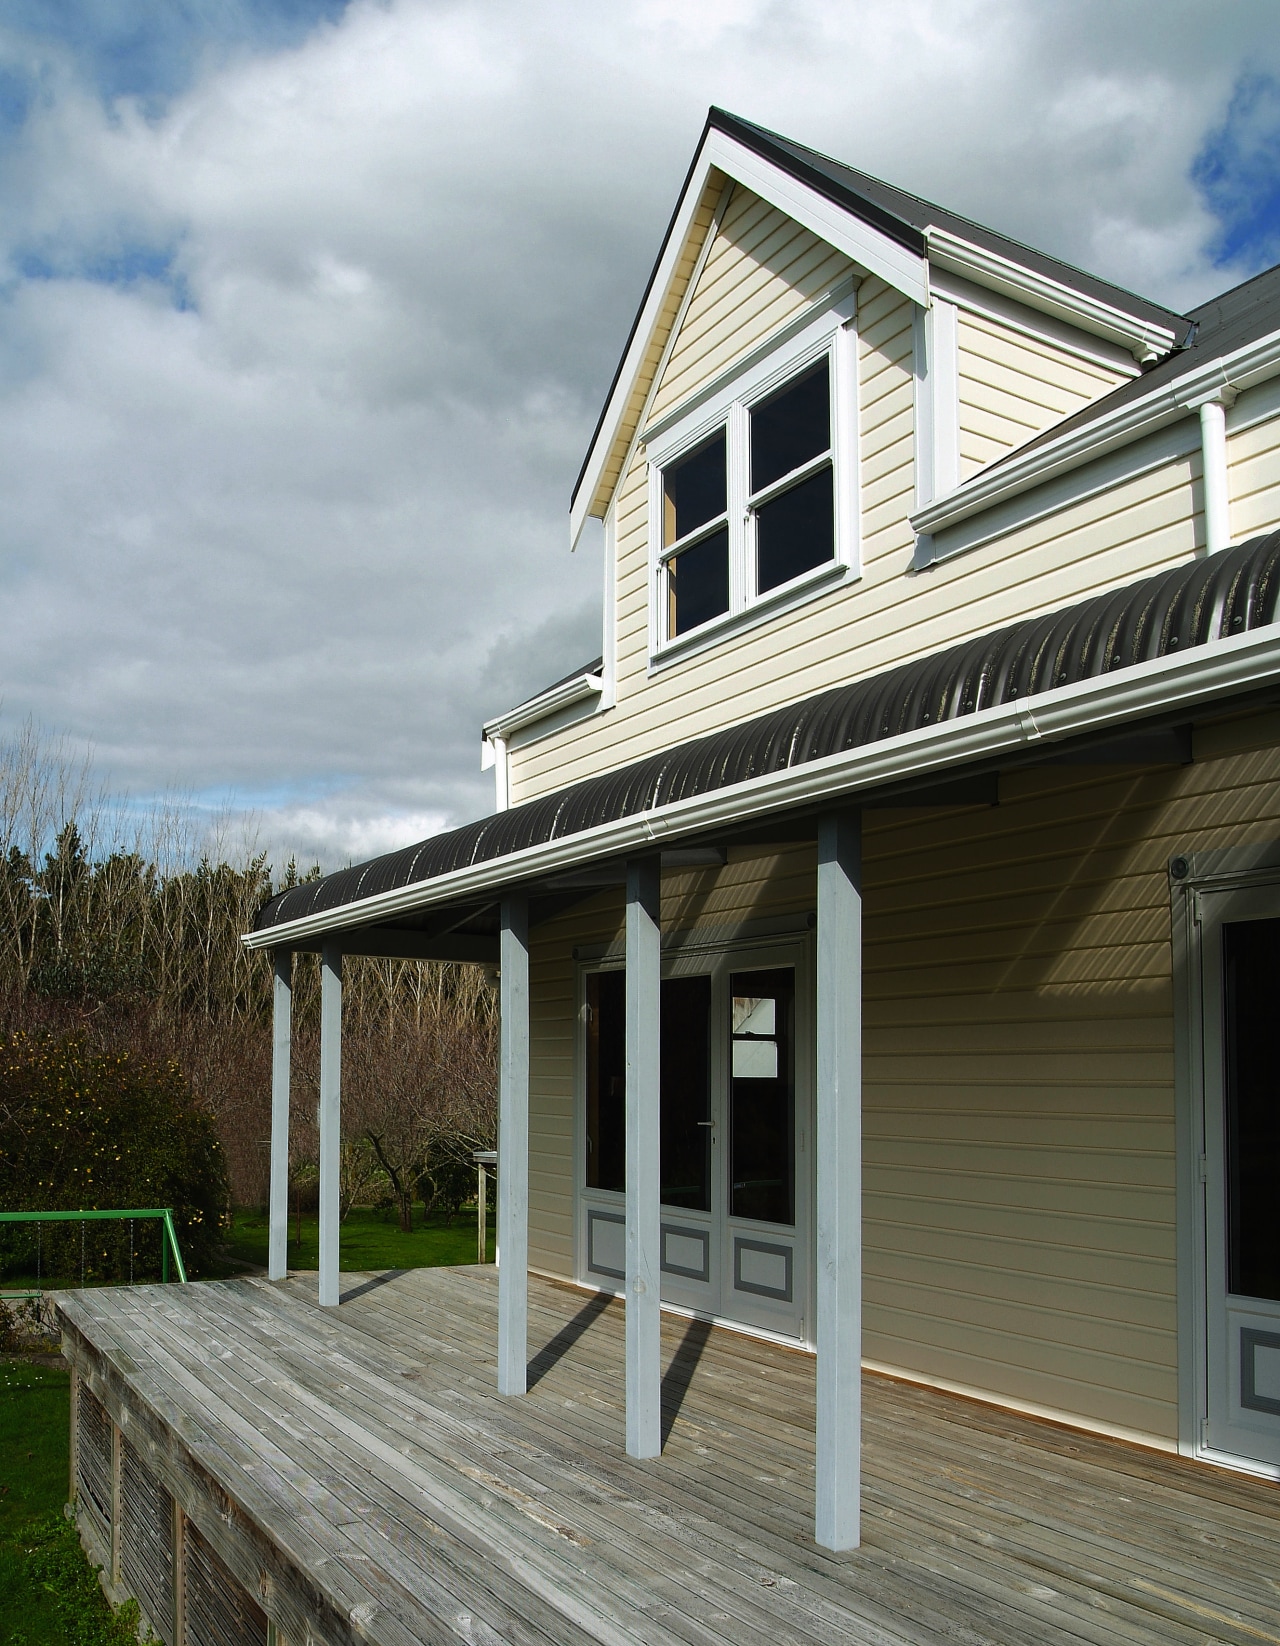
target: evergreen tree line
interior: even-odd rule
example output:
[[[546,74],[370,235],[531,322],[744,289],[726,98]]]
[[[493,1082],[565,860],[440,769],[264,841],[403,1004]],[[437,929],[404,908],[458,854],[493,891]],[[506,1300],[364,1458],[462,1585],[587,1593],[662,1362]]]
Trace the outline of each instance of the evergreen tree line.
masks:
[[[54,1207],[57,1195],[88,1193],[70,1124],[60,1146],[65,1171],[56,1184],[49,1176],[48,1122],[67,1094],[102,1089],[104,1103],[81,1123],[82,1145],[147,1124],[169,1133],[186,1169],[204,1180],[184,1189],[199,1220],[219,1217],[229,1202],[258,1206],[266,1201],[269,1159],[272,971],[269,955],[246,951],[240,939],[271,892],[319,875],[290,862],[279,876],[251,844],[233,844],[224,828],[203,826],[192,808],[175,801],[140,813],[95,786],[90,765],[29,725],[0,746],[0,1207]],[[455,1208],[474,1183],[471,1152],[493,1146],[496,1118],[496,1012],[492,984],[476,966],[351,958],[344,966],[342,1202],[345,1211],[355,1204],[392,1204],[407,1227],[416,1198]],[[291,1174],[294,1204],[314,1204],[318,1163],[319,964],[314,954],[295,958]],[[124,1160],[106,1193],[135,1205],[170,1203],[134,1190],[155,1189],[156,1151],[139,1148],[135,1183]],[[140,1086],[164,1097],[153,1103],[119,1095]],[[208,1127],[208,1147],[198,1145],[199,1123]]]

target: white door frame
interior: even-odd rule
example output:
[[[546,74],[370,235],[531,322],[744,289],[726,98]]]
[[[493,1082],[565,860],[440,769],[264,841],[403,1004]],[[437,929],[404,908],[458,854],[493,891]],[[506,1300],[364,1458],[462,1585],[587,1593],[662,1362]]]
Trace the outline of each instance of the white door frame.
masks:
[[[1202,901],[1207,894],[1280,888],[1280,841],[1173,854],[1169,862],[1172,914],[1176,1097],[1179,1452],[1266,1478],[1280,1479],[1280,1467],[1214,1448],[1209,1442],[1210,1351],[1209,1278],[1207,1273],[1209,1144],[1206,1131],[1204,1016],[1205,959],[1200,918]]]

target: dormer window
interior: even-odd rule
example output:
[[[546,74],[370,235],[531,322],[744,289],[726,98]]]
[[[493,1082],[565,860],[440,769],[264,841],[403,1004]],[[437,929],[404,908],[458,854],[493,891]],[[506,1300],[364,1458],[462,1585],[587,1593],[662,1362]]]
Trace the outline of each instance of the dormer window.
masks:
[[[842,486],[851,493],[854,463],[853,358],[843,360],[846,316],[832,307],[784,354],[753,365],[684,416],[666,420],[650,450],[655,589],[651,643],[655,661],[684,654],[740,626],[748,626],[848,572],[854,559],[853,507],[841,507]]]
[[[835,558],[835,537],[829,360],[825,359],[749,411],[751,495],[747,504],[749,537],[753,539],[755,594],[761,595]]]
[[[729,533],[727,521],[726,432],[722,429],[710,440],[663,471],[664,539],[669,635],[678,636],[730,610]]]

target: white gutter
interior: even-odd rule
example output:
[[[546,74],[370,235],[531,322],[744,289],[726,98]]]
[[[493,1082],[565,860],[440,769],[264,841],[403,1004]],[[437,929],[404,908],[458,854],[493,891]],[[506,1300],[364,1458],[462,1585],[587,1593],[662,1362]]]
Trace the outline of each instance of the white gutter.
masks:
[[[786,807],[854,801],[859,793],[893,782],[946,772],[970,763],[1016,753],[1032,745],[1115,728],[1147,714],[1188,709],[1210,700],[1280,680],[1280,625],[1215,641],[1182,653],[981,711],[680,801],[342,906],[247,934],[242,940],[249,949],[265,949],[481,895],[599,859],[649,851],[663,839],[765,817]]]
[[[513,733],[562,709],[602,693],[604,688],[603,675],[585,673],[547,690],[535,697],[483,724],[482,735],[486,741],[500,739],[505,742]]]
[[[1239,392],[1280,373],[1280,330],[1223,355],[1082,426],[978,475],[956,491],[918,511],[910,519],[916,536],[929,536],[1185,417],[1206,399],[1225,390]]]
[[[930,263],[968,278],[1123,347],[1141,364],[1164,357],[1176,342],[1176,330],[1127,311],[935,225],[925,228]]]

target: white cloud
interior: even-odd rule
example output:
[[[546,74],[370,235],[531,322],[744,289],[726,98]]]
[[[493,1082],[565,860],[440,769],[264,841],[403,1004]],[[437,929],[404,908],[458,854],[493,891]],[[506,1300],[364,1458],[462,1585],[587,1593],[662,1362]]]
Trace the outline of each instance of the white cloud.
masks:
[[[365,3],[296,50],[215,66],[157,116],[123,102],[105,110],[77,85],[73,63],[50,62],[45,100],[0,161],[0,250],[11,271],[0,296],[0,686],[7,712],[69,728],[135,794],[177,784],[250,797],[278,839],[339,862],[486,809],[492,790],[477,760],[479,720],[594,654],[599,564],[564,546],[569,489],[709,102],[714,101],[1171,302],[1184,303],[1228,282],[1204,261],[1211,225],[1186,176],[1246,57],[1255,68],[1272,50],[1274,11],[1267,3],[1046,7],[1007,0],[833,0],[515,4]],[[142,246],[167,255],[191,307],[176,309],[166,281],[83,278]],[[31,278],[33,255],[58,278]]]

